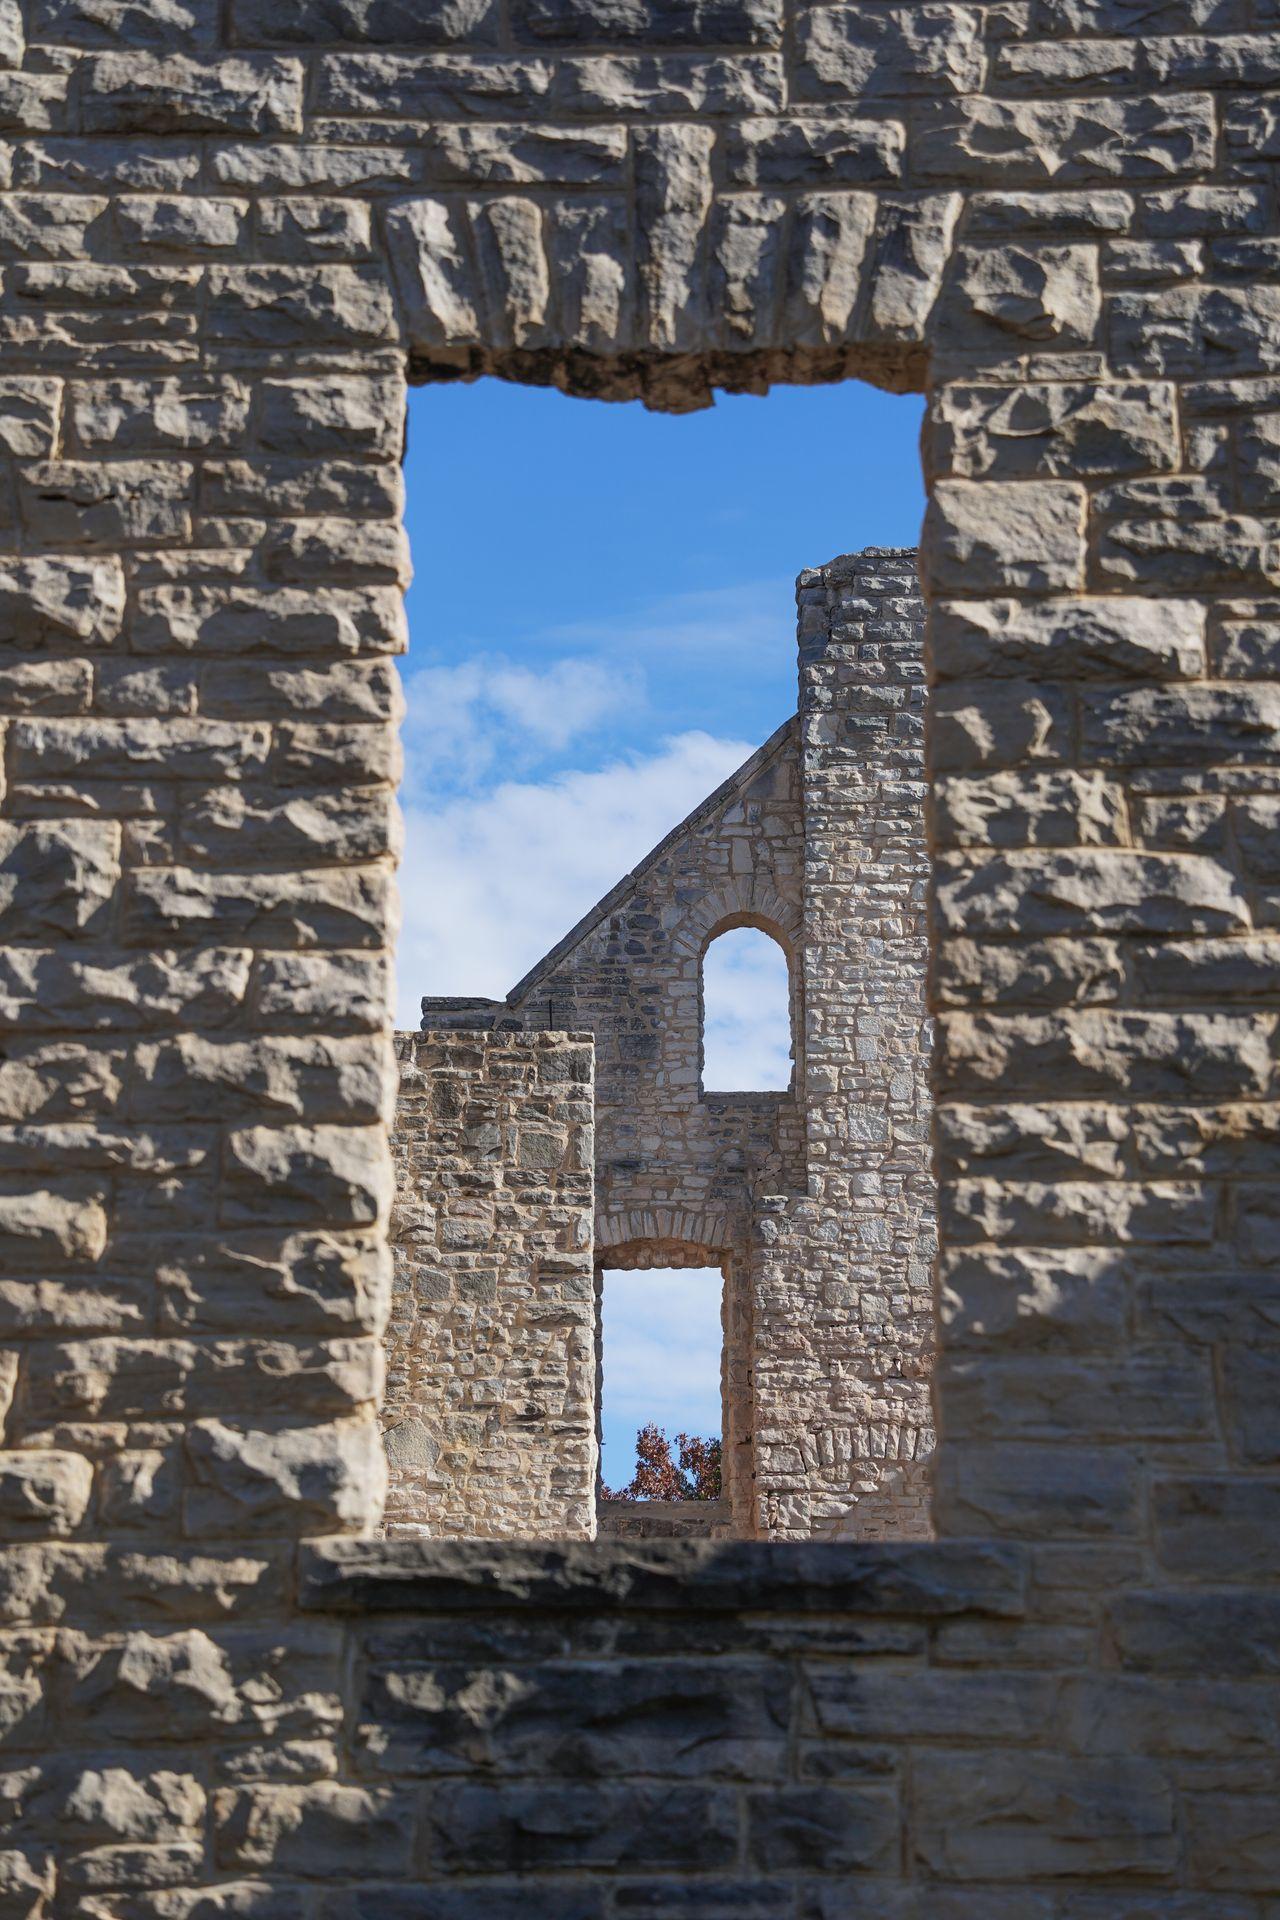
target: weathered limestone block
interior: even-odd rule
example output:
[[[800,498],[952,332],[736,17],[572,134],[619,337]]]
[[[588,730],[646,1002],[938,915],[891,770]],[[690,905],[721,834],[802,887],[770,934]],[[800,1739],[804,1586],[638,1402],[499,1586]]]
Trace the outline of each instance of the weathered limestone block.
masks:
[[[800,343],[835,344],[849,336],[863,282],[863,266],[875,227],[876,201],[870,192],[807,196],[797,206],[792,229],[792,257],[788,273],[789,298],[786,319],[789,333]]]
[[[160,57],[134,52],[113,52],[89,57],[79,70],[83,77],[81,114],[84,131],[117,134],[159,133],[163,134],[297,132],[301,130],[302,68],[296,60],[242,56],[206,61],[173,54]]]
[[[0,1525],[18,1536],[29,1532],[63,1536],[73,1533],[83,1518],[89,1501],[93,1476],[89,1461],[79,1454],[37,1449],[20,1452],[0,1452]]]
[[[284,356],[301,351],[317,352],[377,346],[391,338],[393,315],[387,286],[376,268],[345,264],[308,267],[275,266],[211,268],[208,277],[211,306],[208,331],[227,348],[273,349]]]
[[[230,25],[235,42],[248,46],[380,43],[432,46],[457,42],[484,44],[496,38],[497,10],[493,0],[451,0],[424,13],[409,0],[232,0]]]
[[[299,1527],[327,1529],[332,1523],[359,1527],[365,1520],[372,1502],[377,1510],[386,1478],[385,1458],[377,1427],[372,1419],[272,1431],[237,1427],[213,1417],[196,1422],[187,1428],[184,1445],[190,1483],[183,1499],[183,1531],[190,1538],[270,1535]]]
[[[641,336],[647,345],[670,352],[694,345],[703,324],[694,293],[694,276],[701,249],[701,235],[712,197],[710,162],[714,138],[709,128],[694,126],[641,132],[635,139],[636,206],[639,235],[639,281],[642,292]]]
[[[1110,930],[1126,932],[1209,933],[1248,928],[1249,911],[1234,875],[1225,863],[1203,855],[1170,856],[1100,848],[1041,855],[1014,850],[976,862],[956,856],[942,856],[939,863],[938,914],[948,933],[991,931],[1014,920],[1030,936]]]
[[[390,258],[412,345],[469,345],[474,341],[479,325],[464,255],[464,237],[459,214],[445,201],[425,198],[398,203],[388,210],[386,220]]]
[[[1198,677],[1205,670],[1204,609],[1193,602],[1116,596],[1104,598],[1042,599],[1025,603],[1000,596],[971,602],[943,601],[934,605],[930,630],[936,668],[942,678],[1036,675],[1048,679],[1177,679]]]
[[[85,49],[118,48],[122,43],[141,48],[171,48],[189,51],[211,47],[217,40],[216,9],[211,0],[151,0],[144,6],[137,0],[37,0],[33,12],[33,39],[42,45],[53,44]]]
[[[1177,1843],[1171,1789],[1159,1768],[1135,1758],[1085,1760],[1078,1756],[1009,1755],[976,1771],[965,1756],[937,1753],[922,1761],[923,1789],[929,1815],[917,1841],[919,1861],[941,1879],[969,1879],[976,1870],[1003,1882],[1033,1875],[1069,1874],[1088,1878],[1126,1872],[1151,1873],[1169,1870]]]
[[[874,341],[899,341],[918,345],[927,335],[948,261],[952,239],[962,208],[961,195],[950,193],[885,198],[881,205],[871,277],[871,291],[867,314],[867,336]]]
[[[634,41],[659,45],[688,43],[752,46],[778,44],[782,30],[782,8],[778,0],[691,0],[691,4],[679,4],[677,0],[521,0],[517,9],[521,40],[571,42],[583,40],[626,43]]]
[[[852,100],[884,94],[891,97],[972,92],[981,86],[984,65],[978,12],[963,7],[901,6],[885,9],[857,5],[814,8],[802,16],[798,71],[800,97],[820,99],[843,96]]]
[[[354,1226],[384,1225],[391,1202],[390,1164],[380,1127],[320,1125],[240,1128],[229,1132],[226,1142],[226,1198],[222,1206],[226,1225],[249,1225],[269,1221],[292,1225],[335,1223]]]
[[[923,108],[913,142],[917,176],[954,183],[1069,186],[1113,183],[1117,180],[1160,184],[1178,176],[1193,176],[1213,166],[1214,102],[1208,93],[1177,94],[1053,101],[1019,101],[977,96],[960,103],[938,102]]]
[[[1039,1072],[1052,1071],[1057,1092],[1074,1096],[1118,1095],[1128,1089],[1137,1098],[1181,1098],[1192,1087],[1209,1099],[1258,1096],[1270,1092],[1274,1077],[1271,1053],[1274,1017],[1242,1014],[1118,1011],[1088,1008],[1062,1014],[946,1013],[938,1023],[937,1077],[949,1091],[965,1080],[988,1091],[1030,1093]]]
[[[978,480],[997,467],[1004,474],[1025,473],[1028,477],[1111,476],[1117,474],[1176,468],[1179,452],[1171,384],[1120,383],[1104,386],[1081,383],[1048,385],[948,387],[933,417],[931,454],[939,470]]]
[[[958,350],[998,352],[1012,342],[1051,342],[1062,347],[1091,345],[1102,309],[1095,248],[1065,245],[1021,246],[1007,243],[978,249],[961,249],[956,258],[952,285],[944,297],[937,334],[940,351],[949,356]]]
[[[354,1920],[423,1906],[508,1920],[535,1904],[562,1920],[689,1906],[910,1920],[1268,1920],[1280,1880],[1272,1806],[1277,1338],[1277,565],[1276,0],[1024,0],[1005,8],[915,0],[273,0],[0,0],[0,547],[4,824],[0,831],[0,1323],[3,1804],[0,1908],[30,1920],[193,1920],[206,1913]],[[366,1530],[376,1519],[378,1346],[388,1307],[386,1061],[403,550],[398,462],[407,366],[418,376],[510,377],[682,411],[725,388],[858,376],[928,392],[935,953],[942,1233],[937,1526],[1026,1545],[764,1550],[676,1541],[404,1566],[329,1583],[350,1627],[293,1613],[298,1534]],[[687,1021],[708,924],[686,929],[664,1062],[724,1183],[678,1190],[665,1107],[617,1102],[620,1173],[601,1216],[601,1251],[733,1253],[757,1198],[761,1235],[728,1279],[731,1429],[762,1524],[782,1538],[921,1520],[933,1317],[920,819],[925,708],[907,569],[884,560],[802,589],[812,683],[793,748],[804,792],[743,795],[725,842],[774,850],[713,888],[718,916],[755,912],[804,942],[795,1105],[700,1101]],[[591,1308],[587,1112],[531,1120],[509,1168],[543,1211],[530,1421],[582,1373]],[[396,1224],[428,1303],[500,1218],[445,1187]],[[413,1474],[466,1479],[470,1426],[450,1459],[421,1409],[395,1429]],[[590,1494],[589,1391],[565,1484],[537,1481],[546,1510]],[[576,969],[565,952],[519,1003],[531,1028]],[[424,1770],[409,1788],[377,1772],[380,1739]],[[476,1397],[511,1395],[509,1353],[495,1348]],[[585,1106],[566,1077],[537,1097]]]
[[[1085,775],[1066,770],[1059,773],[1006,773],[977,777],[952,777],[940,782],[935,794],[935,829],[941,846],[1083,846],[1123,844],[1129,833],[1123,789],[1100,774]]]
[[[938,481],[932,493],[925,523],[928,585],[941,594],[963,585],[993,594],[1021,587],[1035,593],[1081,587],[1084,583],[1085,548],[1083,527],[1084,491],[1077,485],[1046,480],[1016,484]]]

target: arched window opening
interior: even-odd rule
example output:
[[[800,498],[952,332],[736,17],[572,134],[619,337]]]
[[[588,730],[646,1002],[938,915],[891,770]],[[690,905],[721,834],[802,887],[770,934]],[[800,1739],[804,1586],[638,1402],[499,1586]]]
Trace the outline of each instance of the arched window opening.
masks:
[[[680,1267],[622,1271],[605,1269],[600,1280],[601,1480],[604,1497],[650,1500],[719,1497],[720,1451],[723,1437],[724,1277],[719,1268]],[[680,1447],[680,1437],[697,1444]]]
[[[704,955],[702,973],[702,1086],[704,1091],[786,1091],[791,1085],[794,1058],[790,971],[786,954],[777,940],[759,927],[734,927],[713,938]]]

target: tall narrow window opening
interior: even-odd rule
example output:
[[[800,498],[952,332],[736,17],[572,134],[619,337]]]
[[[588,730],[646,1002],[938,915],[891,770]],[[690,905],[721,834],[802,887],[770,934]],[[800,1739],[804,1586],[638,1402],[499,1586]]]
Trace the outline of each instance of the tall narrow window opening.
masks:
[[[791,979],[786,953],[775,939],[759,928],[744,926],[730,929],[713,939],[704,955],[702,973],[703,1090],[708,1091],[786,1091],[791,1084],[794,1060]]]

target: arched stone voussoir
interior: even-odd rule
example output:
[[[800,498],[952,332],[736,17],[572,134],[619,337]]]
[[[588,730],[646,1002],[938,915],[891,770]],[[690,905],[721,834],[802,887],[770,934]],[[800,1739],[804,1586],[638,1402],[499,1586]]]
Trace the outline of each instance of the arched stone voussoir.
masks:
[[[749,874],[736,876],[725,884],[695,901],[683,921],[670,935],[671,952],[677,957],[700,960],[713,940],[721,934],[740,927],[756,928],[778,941],[790,959],[803,931],[801,903],[785,897],[769,882]]]
[[[596,1216],[596,1265],[629,1270],[656,1268],[721,1266],[730,1257],[740,1237],[728,1216],[714,1209],[697,1209],[674,1205],[640,1209],[615,1210]]]

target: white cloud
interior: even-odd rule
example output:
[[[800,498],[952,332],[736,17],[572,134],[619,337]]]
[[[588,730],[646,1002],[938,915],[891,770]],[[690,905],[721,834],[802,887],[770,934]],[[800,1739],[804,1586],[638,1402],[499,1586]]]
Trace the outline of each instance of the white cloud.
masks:
[[[480,654],[459,665],[423,667],[405,677],[406,715],[402,733],[406,759],[405,798],[474,786],[497,768],[526,772],[550,755],[560,754],[603,721],[643,701],[643,681],[635,669],[583,658],[559,658],[540,668],[526,667],[497,654]]]
[[[615,1488],[629,1480],[634,1469],[634,1442],[637,1429],[653,1420],[673,1442],[678,1431],[703,1436],[721,1435],[722,1276],[715,1270],[657,1270],[606,1273],[603,1306],[603,1478]]]
[[[398,953],[399,1026],[417,1027],[422,994],[473,994],[500,997],[677,823],[750,755],[751,745],[692,731],[673,737],[651,756],[630,756],[597,770],[564,772],[540,782],[508,780],[486,792],[407,806],[401,875],[403,926]]]

